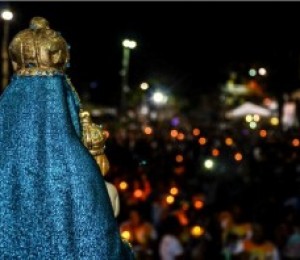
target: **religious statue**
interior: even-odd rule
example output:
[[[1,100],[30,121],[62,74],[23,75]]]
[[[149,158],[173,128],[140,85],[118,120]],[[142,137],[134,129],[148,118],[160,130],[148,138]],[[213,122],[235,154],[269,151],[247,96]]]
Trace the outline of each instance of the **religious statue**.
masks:
[[[70,58],[68,44],[58,32],[50,29],[47,19],[35,17],[31,20],[29,28],[18,33],[13,39],[9,47],[10,55],[15,73],[0,98],[0,259],[99,259],[103,260],[122,259],[133,259],[131,247],[121,239],[118,226],[104,181],[96,161],[82,141],[83,133],[79,115],[81,107],[79,97],[65,73]],[[101,156],[101,161],[105,162],[105,157]]]

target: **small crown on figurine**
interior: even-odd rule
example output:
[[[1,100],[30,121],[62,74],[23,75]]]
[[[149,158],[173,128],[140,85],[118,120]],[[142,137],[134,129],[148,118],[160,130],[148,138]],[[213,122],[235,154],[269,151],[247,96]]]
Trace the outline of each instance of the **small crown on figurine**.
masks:
[[[35,30],[46,29],[50,29],[49,27],[49,23],[45,18],[41,17],[33,17],[30,22],[30,29]]]
[[[69,61],[69,50],[68,45],[64,38],[60,34],[59,32],[50,29],[48,21],[42,17],[33,17],[30,22],[29,29],[22,30],[15,36],[10,44],[9,49],[14,71],[22,75],[46,75],[58,73],[63,73],[65,70]]]
[[[79,114],[80,120],[82,124],[90,124],[92,122],[91,117],[89,112],[81,109]]]

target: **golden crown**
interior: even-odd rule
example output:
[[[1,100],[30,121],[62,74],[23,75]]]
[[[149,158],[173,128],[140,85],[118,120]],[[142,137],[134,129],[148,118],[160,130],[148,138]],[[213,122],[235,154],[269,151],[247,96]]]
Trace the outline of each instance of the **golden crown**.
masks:
[[[11,58],[14,71],[23,75],[46,75],[58,72],[63,73],[67,66],[69,61],[69,48],[67,43],[60,33],[50,29],[48,21],[42,17],[35,17],[31,19],[29,29],[21,30],[13,39],[9,47],[9,51]]]

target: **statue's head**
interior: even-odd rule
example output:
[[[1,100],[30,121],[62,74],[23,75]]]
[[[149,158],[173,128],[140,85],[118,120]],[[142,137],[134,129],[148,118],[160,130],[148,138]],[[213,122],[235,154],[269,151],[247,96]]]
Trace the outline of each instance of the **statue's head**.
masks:
[[[29,29],[21,30],[13,39],[9,47],[9,51],[13,66],[14,71],[22,75],[47,75],[56,72],[64,72],[69,62],[69,48],[67,43],[60,33],[51,29],[50,29],[48,21],[44,18],[40,17],[35,17],[31,19]]]

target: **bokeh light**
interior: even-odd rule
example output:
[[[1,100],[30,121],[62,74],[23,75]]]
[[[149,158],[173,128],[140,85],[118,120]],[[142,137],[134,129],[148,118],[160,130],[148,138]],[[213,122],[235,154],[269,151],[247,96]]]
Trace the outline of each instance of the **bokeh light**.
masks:
[[[263,67],[259,68],[258,73],[258,74],[262,76],[266,76],[267,72],[268,71],[264,68]]]
[[[212,156],[216,157],[219,156],[220,152],[218,149],[214,148],[212,151]]]
[[[265,138],[267,135],[267,131],[263,129],[259,131],[259,133],[260,137]]]
[[[179,191],[177,187],[173,187],[171,188],[170,189],[170,194],[174,196],[178,195]]]
[[[179,155],[176,155],[176,162],[179,163],[183,162],[183,156],[181,154],[177,154]]]
[[[203,235],[205,231],[204,228],[200,227],[202,226],[197,225],[195,227],[194,225],[191,229],[191,232],[190,232],[193,237],[199,237]]]
[[[170,195],[169,194],[166,198],[167,205],[168,204],[173,204],[175,200],[174,196]]]
[[[233,139],[229,137],[228,137],[225,139],[225,143],[227,146],[231,146],[233,143]]]
[[[255,129],[257,127],[257,123],[252,121],[252,122],[249,123],[249,127],[252,129]]]
[[[144,132],[146,135],[151,135],[153,132],[152,128],[148,126],[149,127],[145,127]]]
[[[195,136],[199,136],[201,132],[200,129],[196,128],[194,128],[193,131],[193,135]]]
[[[126,190],[128,187],[128,183],[124,181],[123,181],[119,183],[119,186],[120,190]]]
[[[145,82],[143,82],[142,84],[141,82],[140,88],[143,90],[147,90],[149,88],[149,84]]]
[[[249,71],[249,75],[252,77],[256,76],[257,74],[256,70],[253,68],[252,67]]]
[[[203,201],[199,200],[195,200],[193,204],[194,208],[198,210],[203,208],[204,204]]]
[[[292,145],[295,147],[299,147],[300,143],[299,139],[298,138],[294,138],[292,141]]]
[[[234,154],[234,159],[237,161],[241,161],[243,158],[242,154],[239,152],[238,152]]]
[[[135,198],[141,198],[143,195],[143,191],[140,189],[136,189],[133,194]]]
[[[174,138],[176,138],[178,135],[178,131],[174,129],[170,131],[170,136]]]
[[[125,230],[121,232],[121,237],[128,241],[131,239],[131,233],[127,230]]]
[[[278,117],[272,117],[270,120],[270,124],[274,126],[275,126],[279,125],[279,121]]]
[[[200,145],[205,145],[207,141],[205,137],[201,137],[201,139],[200,137],[198,141]]]
[[[209,159],[206,159],[204,162],[204,167],[207,169],[212,169],[214,165],[214,164],[213,160]]]

